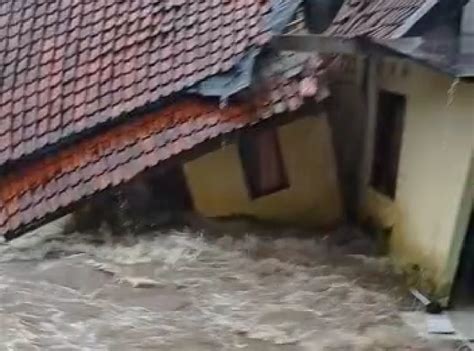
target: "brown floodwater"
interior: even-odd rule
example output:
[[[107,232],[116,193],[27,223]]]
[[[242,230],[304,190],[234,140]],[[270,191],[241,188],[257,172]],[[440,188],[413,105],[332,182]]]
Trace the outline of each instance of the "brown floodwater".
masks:
[[[10,243],[0,244],[0,350],[115,350],[202,351],[206,350],[287,351],[348,350],[449,350],[454,348],[422,339],[400,319],[400,309],[406,307],[401,288],[386,259],[349,254],[348,250],[333,245],[319,237],[299,236],[297,230],[260,231],[244,225],[238,233],[225,225],[211,236],[202,230],[170,229],[139,235],[114,238],[101,234],[62,234],[52,225]]]

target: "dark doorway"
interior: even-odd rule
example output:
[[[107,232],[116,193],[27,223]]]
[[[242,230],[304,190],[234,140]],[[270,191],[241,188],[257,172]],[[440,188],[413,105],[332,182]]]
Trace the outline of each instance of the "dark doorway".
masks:
[[[162,227],[168,225],[182,224],[183,218],[183,213],[193,210],[193,203],[182,167],[180,166],[172,167],[156,167],[140,175],[124,186],[121,192],[122,196],[122,204],[121,209],[117,212],[123,216],[133,228],[134,231],[140,231],[156,227]]]
[[[452,298],[453,305],[467,305],[474,306],[474,210],[471,214],[467,232],[462,251],[457,276],[455,282]]]
[[[379,94],[376,131],[375,140],[375,146],[371,183],[374,188],[384,194],[392,198],[395,197],[401,146],[404,123],[404,118],[406,106],[406,98],[401,95],[385,91],[381,91]]]
[[[97,195],[88,203],[75,213],[76,230],[80,232],[97,231],[103,224],[107,225],[113,234],[118,234],[131,232],[135,233],[154,228],[169,225],[182,224],[184,213],[193,210],[193,204],[184,173],[181,166],[173,167],[156,167],[140,174],[125,184],[121,185]]]
[[[180,166],[176,166],[157,170],[151,172],[148,179],[150,185],[152,201],[154,209],[163,209],[175,211],[185,211],[193,209],[193,203],[182,167]]]

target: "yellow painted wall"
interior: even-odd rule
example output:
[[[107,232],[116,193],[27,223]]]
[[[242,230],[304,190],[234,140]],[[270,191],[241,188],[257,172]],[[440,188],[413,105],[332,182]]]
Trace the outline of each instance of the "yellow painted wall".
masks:
[[[278,133],[283,157],[290,184],[290,188],[253,200],[249,196],[245,181],[237,146],[234,144],[225,146],[218,150],[186,164],[184,168],[196,208],[203,214],[210,217],[240,215],[250,215],[265,220],[290,223],[294,222],[314,226],[332,226],[341,219],[341,204],[333,150],[327,118],[323,116],[302,118],[278,128]]]
[[[394,202],[369,188],[366,207],[367,212],[381,224],[394,227],[391,246],[393,254],[399,264],[404,267],[415,264],[421,268],[427,281],[431,282],[436,293],[445,297],[453,280],[460,250],[469,214],[465,207],[472,204],[473,179],[469,172],[472,158],[474,138],[474,84],[460,83],[448,77],[417,65],[399,61],[388,61],[381,67],[379,78],[379,88],[403,94],[407,97],[407,104],[396,197]]]

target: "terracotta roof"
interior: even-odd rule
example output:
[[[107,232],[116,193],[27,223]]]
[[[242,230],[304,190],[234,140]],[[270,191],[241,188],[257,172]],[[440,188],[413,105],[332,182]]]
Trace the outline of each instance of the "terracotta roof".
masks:
[[[180,101],[155,113],[131,121],[92,138],[71,146],[8,175],[0,181],[0,235],[19,229],[101,190],[129,180],[140,172],[205,141],[234,130],[270,117],[275,114],[298,109],[303,103],[303,96],[315,96],[318,88],[310,83],[316,83],[315,76],[311,76],[314,65],[307,64],[310,68],[289,79],[284,74],[267,77],[265,85],[267,93],[262,93],[263,89],[259,89],[250,102],[232,104],[222,109],[215,103],[196,98],[184,98]]]
[[[1,0],[0,5],[0,166],[9,160],[16,160],[41,148],[107,121],[190,86],[202,79],[231,68],[248,48],[262,45],[270,38],[265,18],[269,10],[268,0],[98,0],[94,1],[76,0],[35,1],[29,0]]]
[[[406,34],[410,28],[430,10],[437,4],[438,0],[346,0],[330,27],[326,31],[327,35],[350,37],[365,36],[376,38],[399,38]]]

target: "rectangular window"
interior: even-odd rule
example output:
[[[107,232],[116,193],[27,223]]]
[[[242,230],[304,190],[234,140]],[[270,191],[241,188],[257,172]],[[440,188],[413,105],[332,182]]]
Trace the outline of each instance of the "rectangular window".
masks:
[[[286,173],[276,130],[273,129],[242,137],[239,144],[239,150],[243,169],[250,197],[254,199],[288,188],[289,185]]]
[[[374,160],[373,161],[371,183],[374,188],[384,194],[392,198],[395,197],[401,146],[404,123],[404,117],[406,106],[406,98],[401,95],[385,91],[381,91],[379,94],[376,131],[375,140]]]

